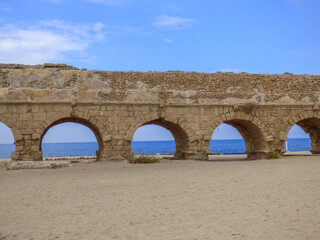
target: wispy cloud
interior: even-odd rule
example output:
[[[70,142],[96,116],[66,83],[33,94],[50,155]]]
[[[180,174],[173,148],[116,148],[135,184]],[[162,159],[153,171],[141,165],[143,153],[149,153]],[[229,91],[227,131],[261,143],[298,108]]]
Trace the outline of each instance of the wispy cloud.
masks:
[[[81,0],[84,2],[94,3],[103,5],[113,7],[118,7],[125,6],[130,2],[133,0]],[[37,0],[40,1],[44,1],[55,4],[62,3],[66,2],[68,0]]]
[[[192,18],[185,18],[173,16],[163,15],[159,15],[161,16],[158,16],[154,19],[153,24],[154,26],[159,27],[173,29],[177,29],[190,27],[193,24],[197,22],[197,20]]]
[[[60,0],[47,0],[50,2],[55,4],[60,3]]]
[[[168,43],[172,43],[174,41],[172,39],[168,38],[164,38],[163,41]]]
[[[57,20],[41,22],[32,26],[12,25],[8,24],[0,28],[0,62],[9,63],[37,64],[45,62],[49,62],[64,61],[69,54],[81,53],[81,54],[95,42],[102,40],[104,37],[102,30],[104,26],[102,23],[98,22],[94,24],[81,24],[79,25]]]
[[[182,10],[182,8],[177,5],[173,3],[169,3],[165,4],[161,3],[161,9],[165,10],[163,11],[168,11],[181,12]]]
[[[0,1],[0,11],[9,12],[11,12],[12,9],[11,8],[6,2],[2,1]]]
[[[61,34],[66,33],[72,34],[81,38],[89,40],[89,39],[97,41],[103,40],[105,36],[104,35],[103,29],[105,28],[104,24],[100,22],[97,22],[93,24],[74,24],[66,22],[62,20],[50,20],[48,21],[40,21],[40,24],[44,27],[51,29],[51,30]]]
[[[283,53],[284,55],[293,56],[308,56],[319,55],[320,53],[320,48],[317,49],[309,50],[302,51],[304,50],[296,51],[288,51]]]
[[[52,3],[53,4],[57,4],[65,2],[67,0],[28,0],[30,1],[45,2]]]
[[[146,31],[140,28],[129,26],[124,26],[118,25],[120,26],[107,26],[106,25],[105,30],[108,36],[108,38],[114,38],[126,36],[141,35],[145,35],[145,36],[153,34],[149,31]]]

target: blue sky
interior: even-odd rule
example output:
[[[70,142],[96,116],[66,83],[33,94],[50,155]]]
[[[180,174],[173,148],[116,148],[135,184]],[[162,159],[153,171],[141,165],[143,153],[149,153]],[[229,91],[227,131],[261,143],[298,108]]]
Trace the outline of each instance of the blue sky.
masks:
[[[81,68],[109,70],[163,71],[172,70],[211,72],[219,70],[256,73],[282,73],[286,72],[299,73],[320,74],[320,0],[208,0],[191,1],[173,0],[56,0],[0,0],[0,62],[10,62],[30,64],[49,62],[62,62]]]
[[[167,0],[46,0],[0,0],[0,62],[8,63],[41,64],[47,62],[66,63],[81,68],[105,70],[165,71],[173,70],[207,72],[226,71],[257,73],[280,73],[289,72],[297,74],[320,74],[320,0],[201,0],[197,1]],[[235,135],[230,132],[230,138]],[[0,132],[5,131],[0,127]]]

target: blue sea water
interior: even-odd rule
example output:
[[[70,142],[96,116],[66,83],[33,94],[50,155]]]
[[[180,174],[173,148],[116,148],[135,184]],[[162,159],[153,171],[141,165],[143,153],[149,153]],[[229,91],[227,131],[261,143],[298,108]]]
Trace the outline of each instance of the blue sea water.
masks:
[[[14,150],[15,152],[15,145],[13,144],[0,144],[0,159],[1,159],[11,158],[11,154]]]
[[[98,150],[98,143],[96,142],[83,142],[79,143],[44,143],[42,146],[43,157],[53,157],[72,156],[92,156],[96,155],[96,151]]]
[[[98,144],[90,142],[88,143],[43,143],[42,150],[44,157],[76,156],[91,156],[95,155],[98,148]],[[132,150],[137,154],[173,154],[175,147],[175,141],[138,141],[136,142],[132,142]],[[239,140],[211,140],[209,148],[212,153],[216,154],[241,154],[245,153],[245,143],[243,139]],[[311,139],[288,139],[288,151],[306,151],[311,150]],[[11,152],[14,151],[15,147],[13,144],[0,144],[0,158],[11,158]]]

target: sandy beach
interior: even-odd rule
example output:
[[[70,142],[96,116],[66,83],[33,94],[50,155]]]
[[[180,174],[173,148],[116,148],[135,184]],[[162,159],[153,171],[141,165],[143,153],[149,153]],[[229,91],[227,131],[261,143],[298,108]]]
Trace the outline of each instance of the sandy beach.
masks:
[[[0,239],[87,239],[197,239],[274,239],[320,239],[320,156],[309,156],[286,156],[280,159],[272,160],[240,161],[244,156],[236,158],[231,156],[213,161],[164,161],[154,164],[132,164],[121,162],[78,163],[66,168],[54,169],[20,170],[12,171],[0,170]]]

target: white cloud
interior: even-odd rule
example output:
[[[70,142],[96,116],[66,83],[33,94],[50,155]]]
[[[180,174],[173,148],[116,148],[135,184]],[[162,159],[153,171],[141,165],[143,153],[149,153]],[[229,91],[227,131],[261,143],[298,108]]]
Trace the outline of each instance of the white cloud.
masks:
[[[104,39],[104,35],[101,29],[105,26],[102,23],[98,22],[94,24],[83,24],[79,25],[57,20],[53,20],[51,21],[45,21],[33,26],[9,25],[0,28],[0,62],[9,63],[36,64],[40,64],[46,62],[64,61],[66,59],[68,54],[83,53],[92,43]]]
[[[71,33],[75,36],[81,37],[81,38],[85,39],[89,39],[98,41],[104,39],[104,34],[102,30],[103,30],[104,26],[101,22],[97,22],[93,24],[73,24],[60,20],[51,20],[49,21],[43,21],[39,22],[45,27],[48,27],[52,29],[57,32],[63,33],[67,33],[71,34]]]
[[[193,24],[196,23],[196,19],[190,18],[183,18],[174,16],[162,15],[157,17],[156,17],[153,23],[154,26],[167,28],[176,29],[180,28],[184,28],[188,27]]]

